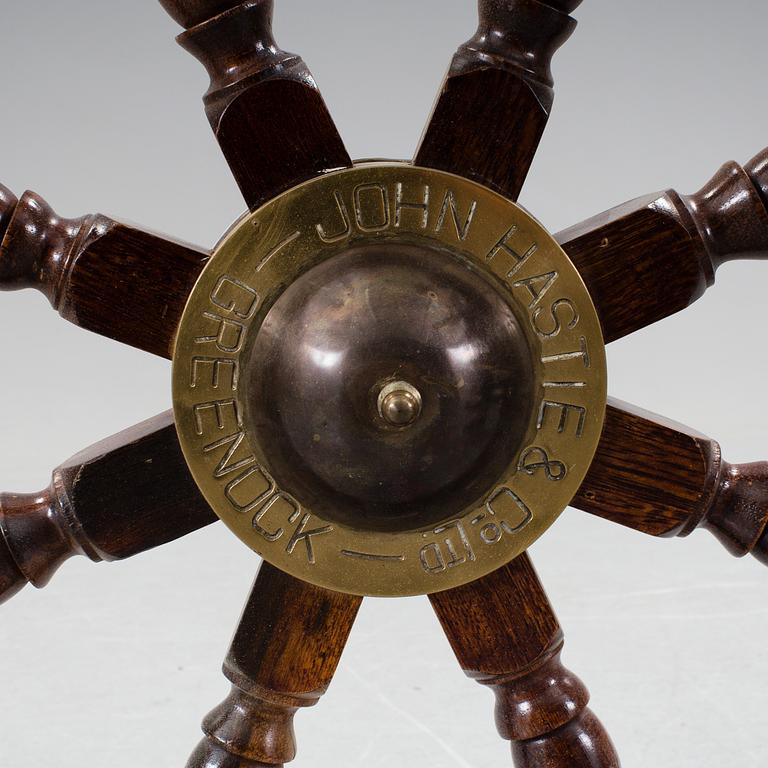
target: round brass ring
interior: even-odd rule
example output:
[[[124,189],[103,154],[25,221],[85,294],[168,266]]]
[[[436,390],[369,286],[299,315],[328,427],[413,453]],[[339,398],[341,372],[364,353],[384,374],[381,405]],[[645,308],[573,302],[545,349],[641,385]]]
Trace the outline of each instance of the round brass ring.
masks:
[[[263,558],[292,575],[324,587],[355,594],[386,596],[423,594],[451,588],[483,576],[525,551],[556,519],[578,490],[593,457],[602,429],[606,400],[605,347],[594,305],[576,269],[551,235],[521,207],[468,179],[404,163],[374,162],[327,174],[289,190],[239,220],[220,242],[189,298],[176,339],[173,360],[173,401],[180,443],[193,476],[210,505],[232,531]],[[533,361],[534,397],[523,439],[501,472],[471,502],[447,511],[444,520],[401,530],[375,530],[312,509],[296,488],[288,487],[271,459],[273,452],[249,426],[244,384],[249,351],[268,313],[286,289],[308,271],[350,248],[380,243],[404,243],[437,249],[491,283],[518,317]]]

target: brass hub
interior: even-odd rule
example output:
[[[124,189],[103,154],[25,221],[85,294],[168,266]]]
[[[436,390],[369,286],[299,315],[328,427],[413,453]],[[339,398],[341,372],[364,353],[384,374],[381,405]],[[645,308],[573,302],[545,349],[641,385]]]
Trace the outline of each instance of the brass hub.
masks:
[[[239,221],[221,242],[190,297],[179,329],[174,357],[174,405],[181,444],[194,478],[218,515],[252,548],[282,570],[322,586],[358,594],[397,595],[438,591],[478,578],[518,555],[549,527],[577,491],[598,443],[604,414],[606,382],[604,348],[595,309],[575,269],[553,239],[524,210],[487,189],[453,175],[397,163],[375,163],[331,173],[286,192]]]

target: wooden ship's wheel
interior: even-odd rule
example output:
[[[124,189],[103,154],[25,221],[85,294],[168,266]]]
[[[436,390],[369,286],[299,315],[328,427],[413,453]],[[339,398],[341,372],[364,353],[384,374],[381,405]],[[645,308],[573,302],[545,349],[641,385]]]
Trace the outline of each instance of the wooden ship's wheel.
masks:
[[[303,59],[280,49],[272,38],[272,0],[160,0],[184,29],[178,41],[207,67],[212,83],[204,99],[207,116],[249,208],[211,251],[180,244],[99,215],[62,220],[33,192],[18,198],[0,185],[0,287],[38,289],[74,324],[173,361],[173,410],[87,449],[55,469],[50,486],[41,492],[0,496],[0,598],[9,599],[28,582],[42,588],[68,556],[117,561],[221,520],[264,560],[223,668],[232,693],[203,720],[204,737],[188,762],[189,768],[260,768],[285,764],[295,756],[292,719],[297,709],[315,704],[330,683],[363,597],[427,594],[463,670],[496,694],[496,722],[519,768],[618,767],[616,749],[588,705],[585,685],[560,662],[564,635],[526,552],[568,505],[654,536],[684,536],[705,527],[735,556],[750,554],[768,565],[768,463],[729,465],[714,440],[606,396],[605,345],[687,307],[713,283],[715,272],[727,260],[768,257],[768,150],[743,166],[728,162],[700,192],[688,196],[669,191],[635,200],[553,236],[516,203],[554,100],[550,58],[572,33],[578,0],[480,0],[478,32],[455,54],[413,162],[351,161]]]

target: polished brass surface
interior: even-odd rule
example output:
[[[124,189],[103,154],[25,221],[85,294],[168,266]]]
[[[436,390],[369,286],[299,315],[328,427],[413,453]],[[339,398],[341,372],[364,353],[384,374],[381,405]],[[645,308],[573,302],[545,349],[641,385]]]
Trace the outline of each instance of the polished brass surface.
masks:
[[[421,393],[414,387],[407,382],[398,380],[389,382],[382,387],[377,398],[377,409],[380,417],[393,427],[405,427],[410,425],[421,415],[422,401]]]
[[[397,595],[439,591],[482,576],[521,553],[550,526],[577,491],[599,440],[604,413],[606,384],[604,346],[592,302],[575,269],[549,234],[519,206],[466,179],[401,163],[369,163],[323,176],[290,190],[239,221],[221,242],[188,301],[177,338],[174,359],[174,403],[180,440],[193,475],[215,512],[253,549],[278,567],[318,585],[358,594]]]

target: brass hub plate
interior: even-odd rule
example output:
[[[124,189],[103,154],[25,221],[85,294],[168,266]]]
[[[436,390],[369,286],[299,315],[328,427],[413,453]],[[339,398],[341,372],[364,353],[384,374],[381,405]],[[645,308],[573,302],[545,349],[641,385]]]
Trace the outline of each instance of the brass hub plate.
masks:
[[[599,322],[590,297],[573,264],[547,231],[519,206],[484,187],[463,178],[402,163],[367,163],[323,176],[289,190],[243,218],[223,238],[191,294],[178,331],[173,360],[173,399],[179,439],[189,467],[206,500],[234,533],[263,558],[292,575],[327,588],[357,594],[387,596],[422,594],[451,588],[483,576],[525,551],[556,519],[577,491],[593,458],[602,429],[606,399],[605,352]],[[305,273],[350,248],[381,243],[421,245],[441,251],[492,283],[519,319],[533,362],[534,396],[523,438],[510,460],[472,502],[453,509],[447,504],[445,520],[402,530],[376,530],[319,512],[295,488],[287,487],[271,459],[272,451],[249,426],[246,381],[254,376],[245,369],[256,364],[248,354],[270,310],[286,289]]]

